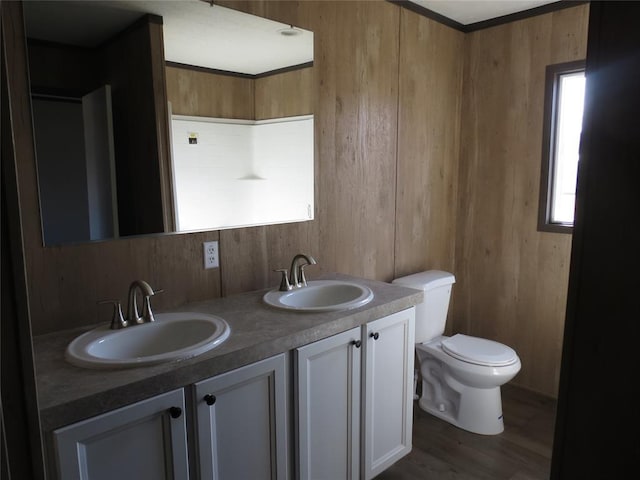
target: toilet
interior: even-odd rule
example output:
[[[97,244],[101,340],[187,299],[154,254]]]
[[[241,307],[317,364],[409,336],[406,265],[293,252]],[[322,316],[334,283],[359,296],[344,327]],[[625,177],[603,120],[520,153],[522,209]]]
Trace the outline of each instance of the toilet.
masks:
[[[419,401],[420,408],[462,429],[479,434],[492,435],[501,433],[504,429],[500,386],[511,380],[521,369],[520,359],[512,348],[491,340],[459,334],[448,337],[443,335],[446,321],[450,297],[455,278],[450,272],[431,270],[395,279],[392,283],[424,291],[424,301],[416,307],[415,332],[416,349],[422,381],[422,391]]]

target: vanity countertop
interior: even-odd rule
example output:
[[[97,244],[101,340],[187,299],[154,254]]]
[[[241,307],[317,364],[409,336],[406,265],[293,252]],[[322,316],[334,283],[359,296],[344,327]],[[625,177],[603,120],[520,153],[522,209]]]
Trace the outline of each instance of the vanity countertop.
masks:
[[[223,344],[204,354],[188,359],[144,367],[100,370],[75,367],[63,359],[68,342],[96,325],[33,337],[38,397],[42,428],[46,432],[164,392],[183,387],[218,374],[279,354],[350,329],[421,303],[423,295],[421,291],[377,281],[367,280],[339,274],[331,274],[321,278],[345,280],[367,285],[374,293],[374,300],[358,309],[320,313],[302,313],[276,309],[265,305],[261,298],[268,289],[188,304],[167,311],[189,311],[213,314],[225,319],[231,327],[231,335]]]

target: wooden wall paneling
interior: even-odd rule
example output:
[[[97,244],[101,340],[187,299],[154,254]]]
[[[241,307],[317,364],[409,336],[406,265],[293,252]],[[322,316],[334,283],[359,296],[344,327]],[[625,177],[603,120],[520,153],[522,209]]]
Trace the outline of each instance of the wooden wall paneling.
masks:
[[[29,273],[29,279],[33,330],[36,334],[109,320],[109,309],[99,309],[95,303],[98,299],[114,297],[124,299],[129,282],[136,278],[147,279],[152,285],[165,288],[165,292],[153,300],[156,308],[166,308],[186,302],[218,296],[220,291],[219,269],[204,271],[202,267],[202,241],[219,238],[217,232],[188,235],[170,235],[154,238],[150,237],[72,246],[42,248],[34,161],[23,157],[19,167],[22,209],[26,212],[23,224]],[[25,113],[31,112],[27,106]]]
[[[32,86],[42,89],[70,90],[84,92],[88,92],[102,86],[103,67],[95,49],[75,47],[65,45],[34,41],[28,41],[29,70]]]
[[[335,261],[336,251],[339,246],[336,242],[325,242],[324,232],[328,230],[327,223],[332,220],[329,213],[330,204],[336,196],[340,187],[338,181],[331,181],[332,178],[337,178],[333,165],[336,157],[336,120],[339,114],[336,100],[338,88],[335,79],[338,66],[335,61],[338,49],[343,48],[333,38],[333,31],[339,11],[338,5],[334,2],[321,5],[317,4],[314,12],[310,11],[308,15],[313,17],[314,43],[314,111],[315,133],[315,215],[314,228],[310,230],[313,236],[315,250],[311,252],[315,255],[319,263],[316,272],[342,271]],[[310,271],[311,276],[317,273]]]
[[[286,265],[297,252],[311,253],[318,261],[318,266],[308,272],[311,277],[317,273],[336,271],[372,278],[391,279],[393,272],[393,233],[395,185],[395,127],[396,123],[398,10],[385,2],[266,2],[268,17],[313,30],[315,39],[314,78],[316,137],[316,219],[312,222],[265,227],[269,249],[275,254],[267,262],[270,268]],[[235,279],[228,276],[229,269],[223,267],[225,291],[233,292]],[[227,248],[225,254],[233,261],[242,257]],[[221,246],[230,246],[224,239],[232,232],[221,232]],[[277,277],[270,273],[272,280],[263,287],[277,285]],[[256,246],[246,245],[247,251],[262,251]]]
[[[567,287],[570,238],[562,234],[537,232],[536,221],[541,149],[544,84],[544,71],[547,64],[585,58],[587,4],[556,12],[468,34],[464,77],[456,255],[456,276],[452,317],[454,331],[495,339],[513,347],[521,357],[523,368],[514,383],[550,396],[556,396]]]
[[[393,223],[395,163],[395,146],[398,12],[395,6],[381,2],[267,2],[244,11],[266,15],[270,18],[313,30],[315,35],[314,84],[316,131],[316,219],[312,222],[264,227],[264,237],[248,231],[221,231],[221,258],[225,293],[239,291],[241,279],[231,274],[241,268],[254,278],[248,284],[265,287],[277,285],[277,278],[269,269],[288,265],[292,256],[299,252],[313,254],[318,261],[318,266],[309,272],[309,276],[326,271],[337,271],[376,278],[390,278],[392,274]],[[265,272],[257,272],[255,268],[239,266],[236,262],[252,262],[250,252],[274,252],[262,261]],[[268,247],[253,242],[267,241]],[[392,136],[387,130],[392,125]],[[261,279],[272,279],[261,284]]]
[[[550,63],[553,64],[565,62],[574,59],[582,59],[586,58],[586,40],[588,33],[588,27],[590,7],[587,5],[580,7],[557,11],[551,17],[552,26],[551,37],[551,44],[553,47],[550,52]]]
[[[322,259],[317,253],[317,236],[312,222],[296,223],[226,230],[220,231],[221,261],[222,278],[223,278],[222,295],[227,295],[270,287],[278,287],[281,274],[272,271],[278,268],[289,268],[293,256],[298,253],[310,254],[316,258],[318,266],[309,267],[306,271],[308,279],[312,279],[324,270]]]
[[[341,2],[331,31],[321,33],[336,42],[335,57],[327,60],[333,64],[336,96],[327,107],[335,109],[335,131],[328,133],[335,135],[335,156],[321,157],[321,175],[318,184],[322,209],[319,216],[321,248],[332,250],[331,265],[334,270],[377,280],[391,280],[393,276],[393,246],[394,240],[398,73],[399,8],[387,2]],[[322,189],[332,182],[332,197],[325,196]]]
[[[461,158],[459,175],[458,224],[456,248],[456,284],[453,292],[454,306],[454,331],[470,333],[472,320],[474,313],[470,307],[473,302],[480,303],[484,297],[479,292],[482,285],[471,286],[473,282],[471,264],[472,259],[484,272],[483,282],[496,284],[495,271],[491,255],[495,253],[492,242],[498,231],[498,208],[494,213],[494,206],[502,204],[498,189],[491,185],[505,185],[501,167],[491,170],[484,168],[481,162],[483,158],[491,159],[497,156],[497,152],[492,152],[492,148],[501,149],[499,132],[507,130],[501,115],[491,117],[492,123],[486,122],[480,115],[483,90],[476,87],[474,82],[481,80],[491,85],[504,75],[496,70],[499,63],[498,58],[504,57],[502,36],[493,42],[491,49],[482,50],[480,41],[472,41],[473,34],[468,34],[465,39],[466,45],[462,117]],[[491,238],[485,235],[467,239],[467,236],[475,235],[475,219],[482,216],[484,228],[492,233]],[[487,305],[475,305],[476,310],[482,307],[485,312],[491,308],[494,300],[490,299]],[[500,93],[486,92],[491,98],[486,102],[492,104],[496,97],[500,98]],[[491,33],[495,38],[503,30],[491,29]],[[491,139],[484,142],[477,141],[475,137]],[[487,65],[493,67],[486,71],[482,68]],[[482,198],[483,202],[477,201],[478,196]]]
[[[395,169],[399,8],[385,2],[221,2],[227,6],[313,30],[315,35],[315,55],[313,68],[316,124],[316,219],[312,222],[272,226],[221,232],[221,266],[225,294],[277,284],[277,276],[270,272],[272,268],[286,266],[295,253],[303,252],[315,255],[319,264],[314,272],[337,271],[373,278],[390,280],[393,276],[393,254],[395,207]]]
[[[224,294],[277,284],[277,275],[270,272],[272,268],[287,266],[292,254],[302,251],[317,256],[319,266],[309,272],[338,271],[389,280],[394,277],[393,258],[395,211],[395,181],[397,93],[397,71],[399,10],[385,2],[232,2],[228,6],[313,30],[315,34],[315,64],[313,69],[316,123],[316,221],[221,232],[221,257]],[[259,80],[256,86],[256,95],[260,95]],[[279,103],[268,108],[281,108],[283,104]],[[256,98],[256,108],[260,109],[261,102]]]
[[[397,197],[395,243],[395,278],[431,268],[454,272],[457,201],[458,166],[462,85],[464,34],[402,8],[401,12],[397,168]]]
[[[455,53],[459,39],[446,29],[388,2],[257,2],[232,2],[228,5],[315,31],[312,105],[316,120],[316,219],[310,222],[185,235],[169,235],[60,247],[42,247],[34,158],[22,157],[18,169],[34,334],[108,320],[109,312],[96,308],[96,299],[124,295],[131,279],[142,278],[167,290],[155,300],[159,309],[201,299],[230,293],[277,285],[278,278],[271,269],[286,266],[296,252],[313,254],[319,265],[308,272],[311,276],[332,270],[382,280],[425,268],[451,268],[451,237],[457,237],[453,268],[458,282],[454,290],[452,317],[455,330],[495,338],[515,347],[523,357],[523,370],[515,382],[543,393],[554,394],[555,377],[550,360],[558,355],[566,284],[568,239],[529,230],[537,196],[540,141],[527,138],[540,128],[537,103],[545,64],[583,57],[588,6],[581,6],[467,35],[464,41],[465,59],[460,140],[448,108],[455,109]],[[215,116],[214,97],[201,88],[206,74],[166,68],[167,93],[175,112]],[[221,269],[202,269],[202,241],[220,239]],[[455,162],[447,163],[460,142],[459,186],[455,198]],[[412,51],[403,49],[410,35],[418,35],[427,44]],[[253,89],[245,85],[232,87],[242,91],[253,119]],[[403,127],[410,121],[427,123],[423,130]],[[420,62],[435,64],[435,68],[422,72]],[[425,151],[429,162],[419,162],[419,151]],[[426,94],[444,88],[440,99]],[[422,118],[419,106],[432,114]],[[417,77],[415,85],[404,73]]]
[[[171,148],[170,131],[168,119],[169,114],[164,48],[164,39],[162,22],[153,22],[148,24],[151,49],[151,74],[154,103],[153,104],[153,116],[155,124],[157,151],[157,160],[159,172],[164,232],[172,232],[175,228],[175,214],[174,210],[172,170],[170,163]]]
[[[234,118],[251,120],[255,118],[254,103],[254,79],[212,73],[189,69],[166,66],[167,94],[168,99],[171,104],[173,114],[226,118]]]
[[[315,227],[313,222],[297,223],[221,231],[221,245],[226,253],[222,272],[223,278],[223,295],[278,285],[280,274],[272,272],[277,268],[289,268],[292,257],[297,253],[305,253],[317,256],[315,244]],[[313,113],[314,85],[313,67],[261,78],[254,81],[255,91],[255,116],[257,120]],[[312,267],[308,270],[310,279],[318,272],[319,267]],[[283,190],[281,199],[286,203],[288,193]],[[319,264],[323,260],[318,258]]]
[[[313,93],[314,89],[313,78],[313,67],[306,68],[259,78],[255,80],[255,119],[259,120],[300,115],[313,114]]]
[[[34,335],[85,325],[110,321],[109,308],[97,307],[96,301],[106,298],[121,298],[124,302],[129,283],[135,279],[148,280],[153,287],[164,288],[165,292],[154,298],[153,304],[157,311],[192,301],[220,296],[220,282],[219,269],[203,270],[202,242],[219,239],[218,232],[141,237],[75,245],[43,247],[38,196],[35,156],[33,152],[21,155],[17,167],[28,282],[32,329]],[[32,145],[31,115],[30,102],[27,96],[21,100],[21,108],[16,108],[16,114],[27,117],[23,123],[29,127],[18,131]],[[28,85],[26,74],[23,82]]]
[[[490,337],[522,349],[523,357],[529,360],[518,381],[532,386],[530,375],[538,366],[532,368],[531,359],[536,357],[536,344],[545,336],[545,332],[536,332],[538,307],[535,293],[538,289],[537,281],[543,273],[538,266],[537,204],[539,182],[542,130],[542,122],[530,120],[542,118],[544,91],[540,67],[546,63],[546,55],[542,55],[534,39],[548,37],[549,28],[545,21],[526,22],[508,32],[509,40],[508,58],[503,63],[504,67],[503,74],[510,79],[499,104],[506,121],[506,135],[502,134],[502,139],[494,137],[495,143],[507,149],[499,156],[506,182],[497,190],[502,193],[501,206],[503,213],[500,222],[501,241],[495,248],[494,267],[498,266],[500,289],[496,314],[489,329],[483,329]],[[487,299],[496,299],[495,292],[491,292]],[[555,283],[560,279],[549,279]]]
[[[243,11],[299,26],[314,31],[315,52],[314,67],[303,71],[291,72],[280,78],[264,78],[256,81],[256,118],[263,118],[300,111],[315,114],[315,221],[220,231],[220,253],[224,295],[279,285],[279,275],[271,270],[278,268],[289,268],[293,256],[298,253],[310,254],[316,258],[318,265],[307,270],[309,279],[322,272],[334,270],[327,266],[328,258],[319,248],[319,212],[320,206],[318,182],[319,178],[320,147],[325,134],[320,133],[322,117],[319,113],[322,107],[318,97],[320,90],[318,83],[321,72],[317,66],[321,57],[326,58],[325,50],[333,45],[322,42],[324,25],[332,23],[336,7],[333,1],[322,6],[317,2],[241,2],[246,5]],[[309,89],[304,96],[296,97],[296,103],[282,100],[263,102],[266,86],[270,85],[269,95],[276,99],[286,98],[291,92],[289,83],[297,77],[304,81],[310,81]],[[284,202],[287,198],[287,192],[282,192]],[[232,8],[239,7],[234,1]]]
[[[553,242],[539,242],[537,262],[541,272],[539,276],[554,279],[553,282],[540,281],[536,283],[536,320],[532,337],[536,341],[530,354],[530,362],[535,361],[536,367],[530,371],[529,384],[535,386],[536,390],[557,396],[561,366],[562,347],[565,315],[561,314],[566,310],[571,246],[571,235],[564,235]]]
[[[161,232],[165,231],[163,212],[160,168],[158,160],[161,153],[156,120],[156,100],[153,93],[159,93],[154,88],[154,48],[159,48],[157,43],[152,44],[151,30],[155,29],[153,24],[143,21],[125,31],[104,47],[105,64],[107,69],[106,80],[112,87],[113,129],[115,146],[116,174],[118,189],[118,218],[121,235],[132,235]]]
[[[240,229],[220,230],[220,248],[219,252],[221,268],[222,288],[222,296],[264,288],[269,285],[270,277],[269,273],[271,261],[268,250],[268,227],[263,226]],[[278,268],[289,268],[288,264],[284,263],[279,265],[272,265],[271,270]]]
[[[120,299],[125,309],[129,284],[136,279],[146,280],[156,289],[165,290],[153,298],[152,305],[157,311],[190,302],[218,297],[220,293],[219,269],[204,270],[203,264],[202,242],[219,239],[217,231],[189,234],[171,234],[118,240],[106,242],[42,248],[40,261],[31,266],[32,277],[38,278],[32,287],[31,299],[33,318],[34,334],[48,333],[56,330],[110,321],[111,309],[107,306],[95,304],[98,300],[112,298]],[[47,289],[38,287],[47,284]]]
[[[27,51],[24,30],[24,20],[20,4],[13,2],[0,2],[0,71],[1,179],[0,185],[1,203],[1,276],[0,353],[1,376],[0,433],[2,437],[0,459],[0,477],[23,478],[36,480],[45,479],[44,462],[44,451],[41,433],[33,355],[27,269],[24,248],[24,214],[20,205],[19,162],[24,158],[34,161],[35,156],[30,108]]]

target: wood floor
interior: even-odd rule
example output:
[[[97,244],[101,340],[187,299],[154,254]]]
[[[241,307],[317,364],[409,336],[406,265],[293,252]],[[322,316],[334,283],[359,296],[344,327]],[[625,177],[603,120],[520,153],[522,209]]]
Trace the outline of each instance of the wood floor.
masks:
[[[505,428],[502,434],[491,436],[473,434],[457,428],[423,411],[414,402],[413,450],[409,455],[378,476],[375,480],[438,480],[443,479],[466,480],[486,479],[497,480],[547,480],[549,476],[555,417],[555,400],[512,386],[506,385],[501,388]]]

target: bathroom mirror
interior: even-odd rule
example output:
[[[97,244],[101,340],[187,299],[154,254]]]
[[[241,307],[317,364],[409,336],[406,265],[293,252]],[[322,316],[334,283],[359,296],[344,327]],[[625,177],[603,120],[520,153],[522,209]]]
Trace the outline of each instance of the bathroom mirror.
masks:
[[[219,118],[252,122],[276,121],[312,115],[311,92],[313,53],[313,33],[295,26],[282,24],[199,0],[147,0],[97,1],[86,2],[68,1],[29,1],[24,3],[25,21],[29,50],[41,215],[44,245],[58,245],[139,235],[208,230],[313,219],[313,133],[305,136],[304,155],[295,155],[307,177],[290,181],[305,186],[304,205],[290,218],[233,213],[243,205],[251,211],[265,210],[265,181],[257,180],[222,184],[220,180],[193,193],[210,194],[212,187],[243,200],[225,206],[225,224],[196,220],[187,228],[181,228],[174,180],[176,158],[171,157],[172,117],[191,116],[203,121]],[[162,83],[150,59],[158,55],[163,53]],[[256,92],[248,109],[226,108],[247,103],[246,91]],[[255,156],[244,163],[260,165],[263,149],[253,149]],[[166,147],[154,141],[165,128]],[[278,175],[280,185],[287,184],[280,165]],[[131,90],[123,96],[122,83],[129,82]],[[269,164],[278,153],[270,153],[264,164]],[[204,106],[219,105],[220,109],[203,110]],[[159,49],[153,38],[164,38]],[[295,74],[294,82],[280,79]],[[290,144],[283,136],[280,145]],[[240,82],[251,86],[235,88]],[[294,132],[289,123],[285,131]]]

